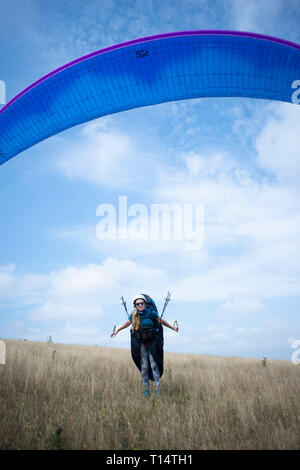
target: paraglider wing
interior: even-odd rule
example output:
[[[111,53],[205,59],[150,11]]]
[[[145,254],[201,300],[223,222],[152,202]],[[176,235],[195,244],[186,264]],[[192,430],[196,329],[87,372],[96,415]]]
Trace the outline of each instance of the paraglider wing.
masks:
[[[246,97],[276,100],[300,104],[300,45],[283,40],[263,35],[233,31],[185,31],[174,33],[170,33],[133,40],[97,51],[75,60],[51,72],[25,89],[0,110],[0,164],[39,142],[75,125],[106,115],[130,109],[171,101],[203,97]]]

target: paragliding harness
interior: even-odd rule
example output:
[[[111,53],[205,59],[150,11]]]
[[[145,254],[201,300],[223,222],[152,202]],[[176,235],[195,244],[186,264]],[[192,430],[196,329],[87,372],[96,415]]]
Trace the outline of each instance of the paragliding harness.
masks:
[[[142,342],[146,341],[151,340],[155,337],[156,330],[153,325],[153,327],[145,327],[142,324],[138,330],[134,330],[133,333],[135,335],[136,339],[143,341]]]
[[[164,352],[163,348],[164,344],[163,331],[163,327],[160,321],[158,321],[154,318],[153,326],[154,334],[152,339],[150,340],[137,339],[136,334],[131,330],[131,355],[134,362],[138,369],[141,371],[141,345],[145,341],[147,349],[154,359],[159,369],[160,377],[163,375],[164,363]],[[145,297],[145,302],[147,307],[150,308],[150,312],[155,311],[157,312],[157,308],[152,298],[144,294],[140,294]],[[170,300],[170,292],[168,292],[165,302],[163,310],[160,318],[162,318],[164,312]],[[149,380],[154,381],[152,369],[148,358]],[[122,303],[126,312],[129,321],[130,317],[125,303],[124,297],[121,297]],[[149,334],[149,330],[147,334],[145,335]]]
[[[151,310],[150,317],[154,327],[143,327],[142,324],[140,329],[131,333],[136,337],[136,339],[145,341],[152,339],[156,337],[160,338],[163,345],[163,328],[161,322],[157,318],[153,318],[152,312],[155,311],[158,315],[158,311],[154,301],[151,297],[146,294],[142,294],[145,299],[145,307]],[[169,290],[168,292],[160,319],[162,318],[165,310],[167,306],[171,299],[171,294]],[[122,295],[121,299],[129,321],[129,315],[124,297]],[[113,337],[116,326],[115,325],[111,337]],[[179,326],[175,320],[174,325]]]
[[[158,333],[159,335],[159,329],[163,327],[161,325],[158,321],[153,315],[152,312],[154,311],[158,314],[157,308],[154,301],[146,294],[142,294],[145,298],[145,306],[147,310],[150,310],[150,316],[145,318],[150,318],[153,324],[152,328],[148,326],[143,326],[141,321],[140,327],[138,330],[134,330],[133,333],[135,336],[137,340],[145,341],[152,340]]]

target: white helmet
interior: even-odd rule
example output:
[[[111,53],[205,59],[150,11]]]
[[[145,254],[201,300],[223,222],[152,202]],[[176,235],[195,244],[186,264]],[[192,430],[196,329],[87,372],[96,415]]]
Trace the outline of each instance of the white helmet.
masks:
[[[146,300],[144,296],[145,295],[140,294],[136,294],[138,295],[135,295],[133,300],[133,304],[135,304],[136,300],[141,299],[145,301],[146,303]]]

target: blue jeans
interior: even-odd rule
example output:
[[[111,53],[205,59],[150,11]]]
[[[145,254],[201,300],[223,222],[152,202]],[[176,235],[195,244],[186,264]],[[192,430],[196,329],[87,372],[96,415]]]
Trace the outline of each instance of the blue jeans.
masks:
[[[153,357],[149,351],[147,349],[143,343],[141,346],[141,369],[143,381],[144,385],[148,387],[149,385],[148,363],[148,357],[149,357],[150,362],[154,380],[157,389],[160,385],[160,373],[157,365]]]

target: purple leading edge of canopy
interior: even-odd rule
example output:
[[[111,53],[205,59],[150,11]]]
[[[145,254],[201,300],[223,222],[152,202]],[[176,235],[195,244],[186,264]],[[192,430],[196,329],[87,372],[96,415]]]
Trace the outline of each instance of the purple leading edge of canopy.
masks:
[[[248,32],[221,30],[194,30],[192,31],[184,31],[167,33],[140,38],[104,48],[93,52],[72,61],[56,69],[37,80],[18,94],[11,100],[0,110],[0,114],[15,101],[22,96],[28,91],[46,79],[67,68],[92,57],[120,48],[144,42],[180,36],[197,35],[229,35],[245,37],[251,37],[257,39],[273,41],[281,44],[300,49],[300,45],[296,43],[271,36]]]

